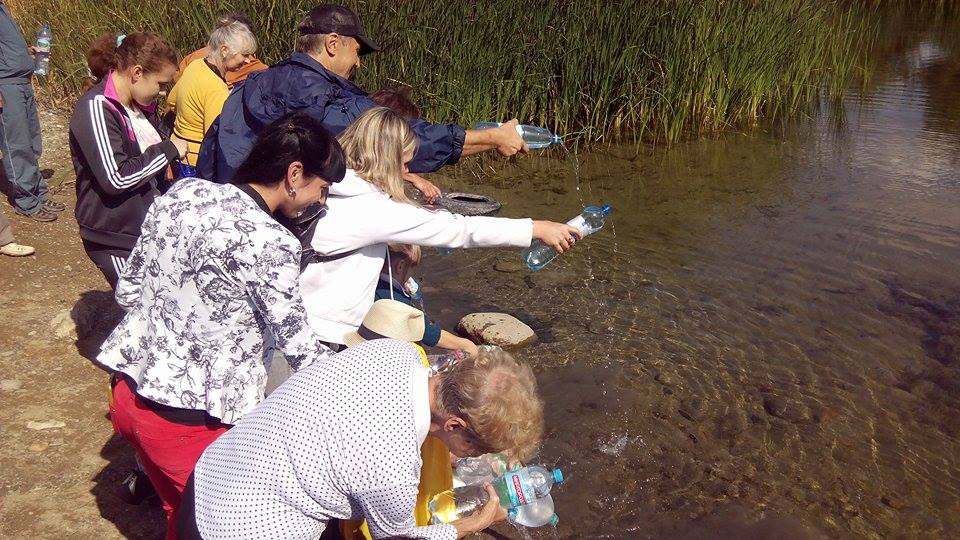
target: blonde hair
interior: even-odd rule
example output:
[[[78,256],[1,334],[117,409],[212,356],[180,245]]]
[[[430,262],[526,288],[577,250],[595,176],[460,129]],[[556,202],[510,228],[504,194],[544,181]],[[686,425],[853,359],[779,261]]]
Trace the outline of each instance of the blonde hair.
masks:
[[[522,461],[529,459],[536,451],[543,434],[543,403],[538,395],[536,380],[529,366],[520,364],[509,354],[501,350],[490,351],[482,350],[479,354],[456,363],[443,376],[439,383],[436,407],[448,414],[458,416],[466,422],[470,434],[485,450],[493,452],[505,452]]]
[[[360,115],[337,139],[345,152],[347,166],[355,171],[359,177],[376,186],[385,192],[395,201],[414,204],[405,193],[403,176],[404,172],[403,154],[415,152],[417,144],[416,137],[405,119],[398,114],[385,107],[375,107]]]
[[[395,243],[387,245],[392,257],[399,257],[408,261],[414,267],[419,265],[422,257],[422,251],[419,245]]]

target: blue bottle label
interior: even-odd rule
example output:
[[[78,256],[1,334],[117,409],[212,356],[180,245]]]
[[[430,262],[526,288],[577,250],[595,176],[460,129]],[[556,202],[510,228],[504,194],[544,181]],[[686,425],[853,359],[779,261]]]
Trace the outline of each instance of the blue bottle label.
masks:
[[[504,474],[503,479],[506,485],[512,508],[530,503],[536,499],[536,495],[526,468],[523,468],[518,470],[510,471]]]

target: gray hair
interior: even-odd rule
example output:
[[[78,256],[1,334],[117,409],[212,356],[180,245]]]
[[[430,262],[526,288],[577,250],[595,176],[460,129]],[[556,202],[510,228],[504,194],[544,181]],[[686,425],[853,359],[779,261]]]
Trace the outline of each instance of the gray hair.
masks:
[[[237,21],[226,25],[218,27],[210,32],[207,44],[211,51],[218,51],[222,46],[226,46],[234,52],[245,54],[252,54],[256,52],[257,46],[257,42],[256,38],[247,25]]]

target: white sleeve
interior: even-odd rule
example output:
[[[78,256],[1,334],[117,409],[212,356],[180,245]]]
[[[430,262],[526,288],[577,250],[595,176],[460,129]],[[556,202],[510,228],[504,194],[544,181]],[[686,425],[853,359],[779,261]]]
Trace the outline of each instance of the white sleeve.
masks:
[[[490,247],[505,246],[528,247],[532,241],[533,223],[529,218],[519,219],[465,216],[443,211],[427,209],[386,199],[377,218],[365,220],[355,233],[365,235],[368,241],[365,245],[372,243],[389,243],[394,242],[430,246],[457,248]]]

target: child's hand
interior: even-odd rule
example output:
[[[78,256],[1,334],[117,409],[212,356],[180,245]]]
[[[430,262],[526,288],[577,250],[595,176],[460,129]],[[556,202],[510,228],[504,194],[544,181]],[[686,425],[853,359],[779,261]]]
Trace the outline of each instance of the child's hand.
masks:
[[[425,201],[432,204],[443,195],[439,187],[422,177],[414,173],[404,173],[404,180],[412,184],[417,189],[423,193]]]
[[[554,249],[560,254],[570,249],[579,238],[581,233],[577,228],[564,224],[554,222],[534,220],[533,225],[533,238],[540,240]]]

